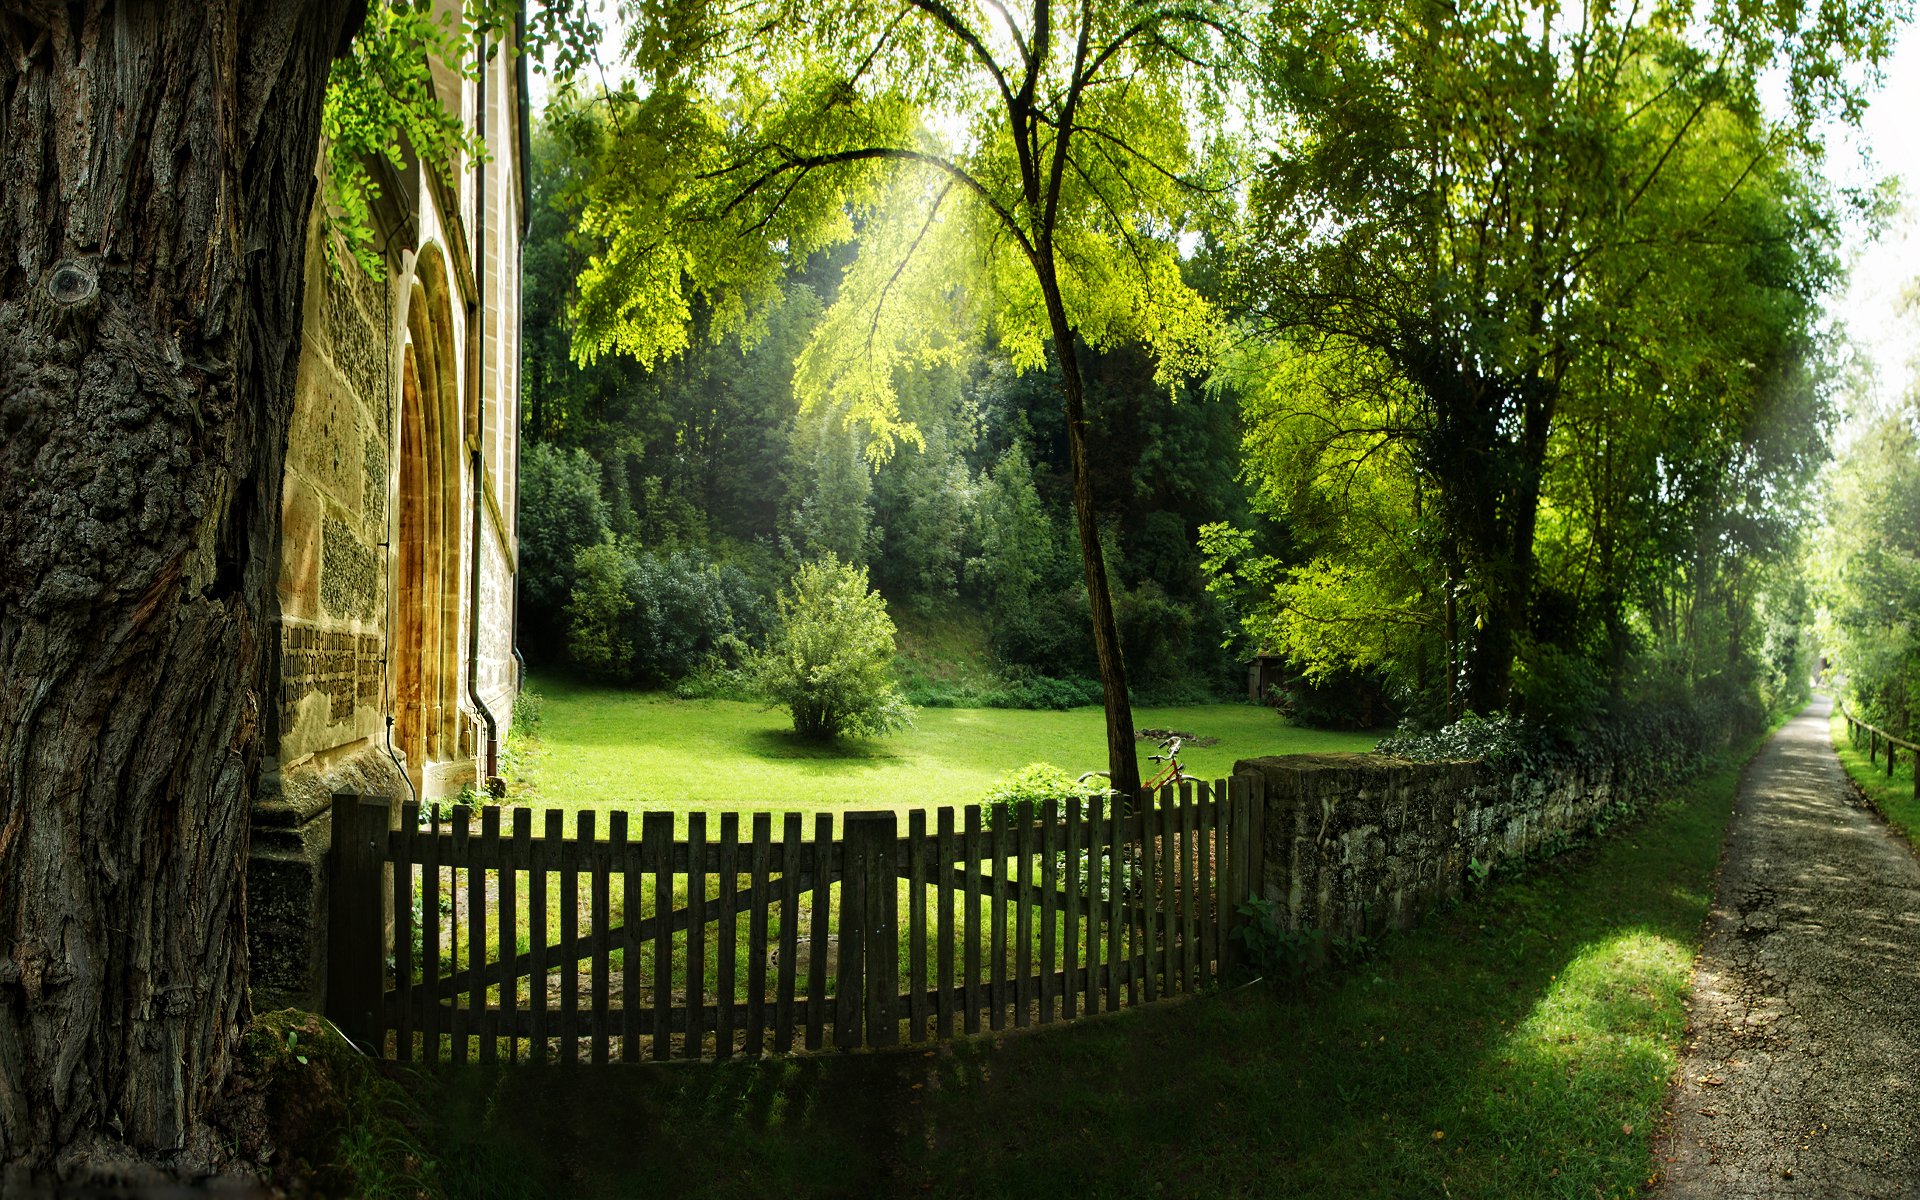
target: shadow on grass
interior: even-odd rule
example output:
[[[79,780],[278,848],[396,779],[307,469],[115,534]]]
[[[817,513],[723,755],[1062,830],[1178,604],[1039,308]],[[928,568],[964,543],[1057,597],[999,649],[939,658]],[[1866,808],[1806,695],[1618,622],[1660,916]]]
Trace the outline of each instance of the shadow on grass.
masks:
[[[803,737],[789,728],[752,730],[743,737],[741,745],[744,751],[762,759],[785,761],[814,761],[838,764],[871,762],[882,763],[900,759],[903,755],[880,740],[843,737],[825,740]]]
[[[1118,1197],[1589,1196],[1632,1193],[1652,1172],[1650,1142],[1685,1021],[1684,997],[1736,779],[1731,767],[1704,778],[1652,817],[1384,942],[1377,956],[1290,994],[1262,985],[1053,1028],[901,1052],[764,1062],[428,1077],[420,1081],[450,1196],[781,1196]]]

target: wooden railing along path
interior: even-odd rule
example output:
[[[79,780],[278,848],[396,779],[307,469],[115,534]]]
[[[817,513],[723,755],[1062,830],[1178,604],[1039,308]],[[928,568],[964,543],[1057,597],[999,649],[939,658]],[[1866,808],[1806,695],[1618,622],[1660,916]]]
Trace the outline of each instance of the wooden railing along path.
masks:
[[[545,812],[538,836],[530,809],[483,808],[478,829],[404,805],[396,827],[387,801],[337,798],[328,1012],[360,1044],[406,1061],[626,1061],[883,1046],[1059,1021],[1198,990],[1220,979],[1234,959],[1233,928],[1262,871],[1262,802],[1248,778],[1166,789],[1133,805],[1049,801],[1021,819],[1005,805],[909,811],[903,838],[895,812],[847,812],[836,838],[831,815],[785,815],[776,836],[773,814],[690,813],[679,836],[672,813],[644,813],[635,839],[627,813],[608,813],[602,838],[596,812]]]
[[[1898,738],[1879,728],[1858,719],[1848,711],[1843,700],[1836,695],[1836,703],[1847,723],[1851,742],[1857,748],[1863,732],[1867,735],[1869,744],[1869,762],[1875,766],[1883,743],[1885,751],[1885,774],[1892,778],[1897,751],[1903,749],[1912,755],[1916,765],[1914,791],[1915,798],[1920,800],[1920,745]]]

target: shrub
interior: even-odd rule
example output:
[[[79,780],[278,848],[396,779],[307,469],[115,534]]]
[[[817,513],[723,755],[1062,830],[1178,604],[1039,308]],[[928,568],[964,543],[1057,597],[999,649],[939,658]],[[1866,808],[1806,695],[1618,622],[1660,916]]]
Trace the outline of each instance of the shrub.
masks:
[[[1054,678],[1046,676],[1031,676],[1012,680],[982,695],[983,707],[1022,709],[1063,709],[1100,704],[1104,697],[1099,681],[1082,678]]]
[[[627,545],[605,543],[583,549],[576,559],[576,579],[570,611],[570,648],[575,661],[601,677],[634,684],[659,685],[718,668],[731,668],[741,662],[750,639],[762,637],[768,623],[766,607],[744,575],[735,568],[714,563],[699,551],[677,551],[663,558]]]
[[[996,805],[1007,804],[1016,819],[1032,819],[1041,804],[1050,800],[1063,804],[1072,799],[1085,800],[1106,795],[1109,791],[1105,779],[1098,777],[1082,782],[1061,768],[1049,763],[1035,762],[1010,773],[994,783],[981,797],[981,803],[987,806],[988,825]]]
[[[637,567],[624,549],[609,542],[582,547],[574,558],[574,581],[569,604],[569,649],[574,661],[595,675],[612,679],[624,678],[633,654],[627,619],[635,605]]]
[[[599,466],[584,449],[565,450],[538,442],[527,442],[523,448],[520,470],[519,527],[520,576],[527,604],[541,612],[556,612],[568,601],[577,581],[576,562],[580,549],[603,543],[609,536],[609,506],[603,498]]]
[[[777,624],[767,647],[755,660],[753,674],[767,699],[790,709],[796,732],[810,738],[829,739],[844,733],[877,736],[911,724],[911,710],[893,682],[894,628],[883,599],[869,587],[867,570],[842,564],[830,553],[824,560],[800,566],[789,589],[779,595]]]

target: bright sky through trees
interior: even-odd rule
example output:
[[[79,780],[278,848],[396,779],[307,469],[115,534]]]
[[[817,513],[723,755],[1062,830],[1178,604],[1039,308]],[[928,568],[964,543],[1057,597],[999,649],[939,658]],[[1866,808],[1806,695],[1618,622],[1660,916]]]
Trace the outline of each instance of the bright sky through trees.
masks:
[[[1877,395],[1886,404],[1903,391],[1914,352],[1911,322],[1901,320],[1901,298],[1920,274],[1920,133],[1915,124],[1920,118],[1920,35],[1910,27],[1901,34],[1895,54],[1888,64],[1883,89],[1875,96],[1858,132],[1843,133],[1834,148],[1830,170],[1841,186],[1857,186],[1870,181],[1869,171],[1901,177],[1903,209],[1876,240],[1857,227],[1852,231],[1852,280],[1845,295],[1835,298],[1833,310],[1877,368]],[[1862,150],[1872,155],[1871,169],[1862,160]]]

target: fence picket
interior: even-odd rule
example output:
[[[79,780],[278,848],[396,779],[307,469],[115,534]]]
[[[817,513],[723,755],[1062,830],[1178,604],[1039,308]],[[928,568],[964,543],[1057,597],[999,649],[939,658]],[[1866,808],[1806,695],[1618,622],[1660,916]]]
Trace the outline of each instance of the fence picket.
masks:
[[[927,988],[927,934],[925,885],[927,877],[926,812],[916,808],[909,815],[906,865],[909,929],[908,997],[909,1041],[917,1043],[924,1040],[927,1034],[928,1005]]]
[[[840,1049],[855,1049],[863,1044],[865,1005],[862,966],[866,945],[866,885],[869,869],[867,844],[854,835],[854,823],[850,818],[843,824],[842,873],[837,927],[836,993],[834,1043]]]
[[[1008,837],[1012,819],[1010,807],[1004,802],[992,805],[991,863],[989,879],[991,906],[990,945],[990,1030],[1003,1030],[1009,1001],[1007,971],[1007,890],[1005,878],[1009,856]]]
[[[730,1058],[734,1051],[737,922],[736,901],[738,878],[738,813],[723,813],[721,819],[719,858],[719,915],[716,945],[717,960],[716,967],[717,1008],[716,1017],[716,1055],[722,1059]]]
[[[1140,878],[1135,890],[1139,906],[1142,943],[1142,965],[1141,970],[1144,999],[1151,1004],[1162,993],[1157,975],[1160,943],[1156,894],[1161,866],[1157,797],[1150,791],[1143,790],[1139,814]]]
[[[1033,1003],[1032,964],[1033,905],[1031,901],[1034,814],[1031,803],[1021,805],[1013,831],[1015,916],[1014,962],[1014,1024],[1017,1029],[1027,1027],[1030,1022],[1029,1010]]]
[[[1200,890],[1200,841],[1195,833],[1199,823],[1194,819],[1194,784],[1181,782],[1181,991],[1191,992],[1200,990],[1200,925],[1198,921],[1198,897]]]
[[[472,937],[463,938],[461,929],[463,866],[471,861],[469,846],[470,828],[466,818],[449,815],[449,861],[447,869],[450,910],[448,926],[449,981],[453,994],[449,999],[449,1022],[452,1063],[464,1064],[468,1059],[470,1006],[462,1003],[462,994],[469,979]],[[472,906],[469,902],[467,909],[469,918]]]
[[[1106,1011],[1116,1011],[1121,1005],[1125,987],[1123,950],[1124,940],[1122,901],[1126,889],[1125,878],[1126,858],[1123,833],[1123,815],[1126,805],[1124,797],[1116,796],[1110,800],[1106,814],[1108,922],[1107,926]]]
[[[1102,818],[1106,812],[1106,798],[1092,797],[1087,803],[1087,902],[1087,955],[1084,985],[1088,988],[1080,1008],[1088,1017],[1100,1010],[1100,882],[1104,874],[1100,857],[1103,850],[1100,833],[1106,824]]]
[[[1059,909],[1057,892],[1058,870],[1055,855],[1059,806],[1057,799],[1048,799],[1042,803],[1039,815],[1040,888],[1041,892],[1039,975],[1039,1020],[1042,1025],[1055,1020],[1055,1004],[1059,989],[1055,973],[1058,954],[1057,927]]]
[[[937,890],[936,976],[937,980],[935,1037],[948,1038],[954,1031],[953,975],[955,943],[953,888],[950,884],[950,872],[956,861],[954,809],[944,806],[938,810],[936,819],[938,846],[934,872],[943,881]]]
[[[641,959],[638,931],[642,918],[643,876],[639,863],[640,856],[646,851],[644,823],[641,832],[641,842],[637,845],[630,843],[629,815],[622,810],[609,814],[608,843],[605,849],[610,865],[606,872],[598,873],[596,879],[617,874],[621,881],[619,950],[621,955],[620,986],[620,1062],[636,1062],[639,1056],[639,970]],[[607,920],[609,928],[614,910],[610,899]]]
[[[746,1016],[746,1054],[758,1058],[764,1052],[766,1027],[766,985],[770,875],[770,849],[772,818],[771,813],[757,813],[753,815],[749,912],[748,985]]]
[[[832,818],[830,814],[817,814],[814,837],[810,847],[813,876],[806,1025],[806,1045],[808,1049],[819,1049],[823,1044],[823,1032],[827,1011],[827,963],[833,944],[831,937],[831,884]]]
[[[571,1066],[578,1062],[579,1014],[579,959],[571,954],[562,956],[559,965],[559,1006],[560,1062]],[[578,842],[562,838],[559,843],[559,882],[560,930],[562,942],[569,945],[577,941],[579,934],[578,856],[582,849]],[[552,825],[557,826],[561,814],[556,814]]]
[[[543,839],[535,844],[529,878],[530,953],[529,998],[532,1011],[531,1020],[530,1058],[536,1064],[544,1064],[548,1059],[549,1014],[548,911],[549,874],[555,863],[562,836],[561,813],[550,810],[545,815]]]
[[[965,810],[965,935],[963,969],[964,999],[963,1028],[965,1033],[977,1033],[980,1027],[981,999],[979,982],[981,967],[981,899],[980,872],[984,856],[982,842],[981,811],[978,805],[968,805]]]
[[[1216,854],[1215,832],[1218,797],[1224,793],[1224,781],[1216,780],[1212,786],[1201,785],[1201,801],[1198,809],[1197,858],[1198,874],[1197,897],[1197,916],[1200,922],[1199,939],[1200,984],[1208,987],[1215,981],[1215,957],[1217,950],[1215,942],[1216,919],[1214,915]]]
[[[705,942],[707,877],[705,864],[706,854],[706,813],[694,811],[688,819],[688,904],[689,918],[686,945],[686,965],[688,1018],[682,1041],[682,1056],[688,1058],[699,1058],[704,1053],[705,1029]],[[655,1026],[656,1054],[663,1031]]]
[[[776,991],[776,1019],[774,1050],[784,1054],[792,1049],[796,987],[796,962],[799,941],[800,854],[803,820],[799,813],[789,813],[784,817],[783,828],[780,891],[780,939]]]
[[[418,801],[409,801],[403,807],[399,828],[394,832],[392,857],[396,1010],[394,1020],[396,1031],[396,1058],[403,1063],[414,1059],[413,1033],[414,1027],[412,977],[414,968],[413,951],[414,917],[414,864],[417,854],[415,845],[419,814]],[[425,908],[423,904],[421,915],[424,920]]]
[[[440,821],[436,805],[428,808],[429,834],[421,840],[422,978],[422,1062],[437,1063],[442,1058],[441,1021],[442,1006],[437,999],[441,960],[440,881]]]
[[[1126,885],[1122,899],[1125,928],[1124,969],[1126,1003],[1130,1006],[1140,1004],[1143,985],[1144,959],[1142,926],[1145,915],[1141,903],[1146,885],[1141,881],[1142,857],[1136,835],[1141,826],[1140,815],[1151,795],[1142,788],[1116,823],[1115,841],[1124,847],[1124,876]]]
[[[519,872],[527,866],[531,839],[531,812],[522,806],[511,810],[511,840],[500,876],[499,960],[504,964],[513,961],[518,955],[520,922],[519,901]],[[520,1062],[520,975],[503,976],[500,986],[501,1006],[506,1035],[509,1062]]]
[[[670,812],[649,812],[642,816],[642,848],[646,859],[635,857],[633,873],[628,878],[630,897],[626,913],[631,947],[628,972],[632,977],[624,1003],[634,1011],[629,1023],[634,1032],[634,1059],[638,1058],[639,995],[638,970],[641,959],[638,932],[644,917],[642,905],[646,867],[651,865],[653,886],[650,909],[653,925],[651,998],[652,1002],[651,1058],[658,1061],[671,1057],[673,997],[673,923],[670,917],[675,908],[674,885],[674,819]],[[689,1032],[699,1023],[691,1018],[700,1001],[690,987],[688,994]]]
[[[489,865],[498,862],[500,811],[497,805],[487,804],[481,811],[482,828],[478,858],[468,864],[470,989],[469,996],[471,1031],[478,1039],[478,1060],[486,1065],[497,1061],[497,1046],[487,1001],[487,987],[484,972],[488,957],[486,882]]]
[[[610,924],[610,881],[602,846],[598,844],[595,814],[591,809],[576,814],[576,834],[589,876],[590,931],[588,936],[592,950],[590,965],[591,1009],[590,1054],[593,1065],[605,1065],[609,1055]]]
[[[1075,797],[1067,800],[1065,805],[1064,840],[1066,909],[1062,941],[1064,964],[1062,999],[1062,1020],[1074,1020],[1080,983],[1079,976],[1083,874],[1082,799]]]

